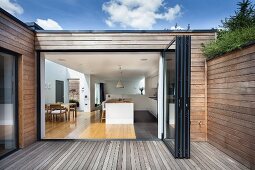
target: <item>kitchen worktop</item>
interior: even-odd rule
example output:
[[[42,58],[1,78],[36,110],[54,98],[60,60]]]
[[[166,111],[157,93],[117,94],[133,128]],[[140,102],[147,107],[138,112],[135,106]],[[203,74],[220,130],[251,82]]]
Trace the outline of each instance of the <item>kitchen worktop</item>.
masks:
[[[154,100],[158,100],[157,97],[158,96],[151,96],[153,97],[149,97],[149,98]]]
[[[130,99],[110,99],[105,102],[106,103],[132,103],[134,102]]]

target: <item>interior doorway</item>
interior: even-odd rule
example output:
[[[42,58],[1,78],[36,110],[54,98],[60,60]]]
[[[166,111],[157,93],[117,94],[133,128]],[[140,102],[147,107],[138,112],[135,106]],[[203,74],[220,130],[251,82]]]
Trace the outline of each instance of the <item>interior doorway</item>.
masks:
[[[64,103],[64,82],[62,81],[56,80],[56,87],[55,85],[56,89],[56,103]]]
[[[80,80],[78,79],[68,79],[68,95],[69,101],[67,102],[72,103],[76,103],[77,109],[80,110]]]

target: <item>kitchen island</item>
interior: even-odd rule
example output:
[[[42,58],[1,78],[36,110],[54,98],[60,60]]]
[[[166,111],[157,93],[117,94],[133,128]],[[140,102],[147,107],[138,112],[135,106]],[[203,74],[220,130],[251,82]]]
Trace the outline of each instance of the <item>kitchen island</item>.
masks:
[[[134,122],[134,104],[131,99],[110,99],[105,102],[106,116],[106,124],[133,124]]]

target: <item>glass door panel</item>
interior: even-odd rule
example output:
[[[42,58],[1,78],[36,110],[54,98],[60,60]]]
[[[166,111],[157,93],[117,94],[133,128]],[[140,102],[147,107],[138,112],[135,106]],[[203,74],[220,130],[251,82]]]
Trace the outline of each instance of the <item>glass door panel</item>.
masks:
[[[173,40],[169,45],[163,52],[164,62],[164,136],[163,140],[170,150],[175,157],[176,158],[190,158],[190,66],[191,44],[191,36],[176,36],[175,41],[175,49],[173,53],[168,48],[173,44]]]
[[[9,152],[17,148],[17,137],[16,139],[17,134],[16,113],[16,67],[15,56],[14,56],[0,52],[0,157]]]
[[[176,98],[175,94],[176,74],[176,66],[175,53],[173,52],[165,52],[164,58],[165,62],[164,69],[165,67],[165,88],[164,86],[165,92],[165,105],[164,128],[165,131],[164,136],[164,140],[167,145],[173,153],[175,150],[175,116]]]

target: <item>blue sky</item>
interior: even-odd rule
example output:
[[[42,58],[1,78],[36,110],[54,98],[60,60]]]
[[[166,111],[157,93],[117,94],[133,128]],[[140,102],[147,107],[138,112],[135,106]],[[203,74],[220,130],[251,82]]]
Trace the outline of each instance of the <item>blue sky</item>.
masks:
[[[42,26],[47,29],[83,30],[131,29],[169,29],[177,23],[180,28],[186,28],[189,23],[192,29],[209,29],[218,27],[220,20],[233,15],[236,8],[236,4],[241,0],[0,0],[0,6],[15,15],[16,17],[25,22],[37,21]]]

